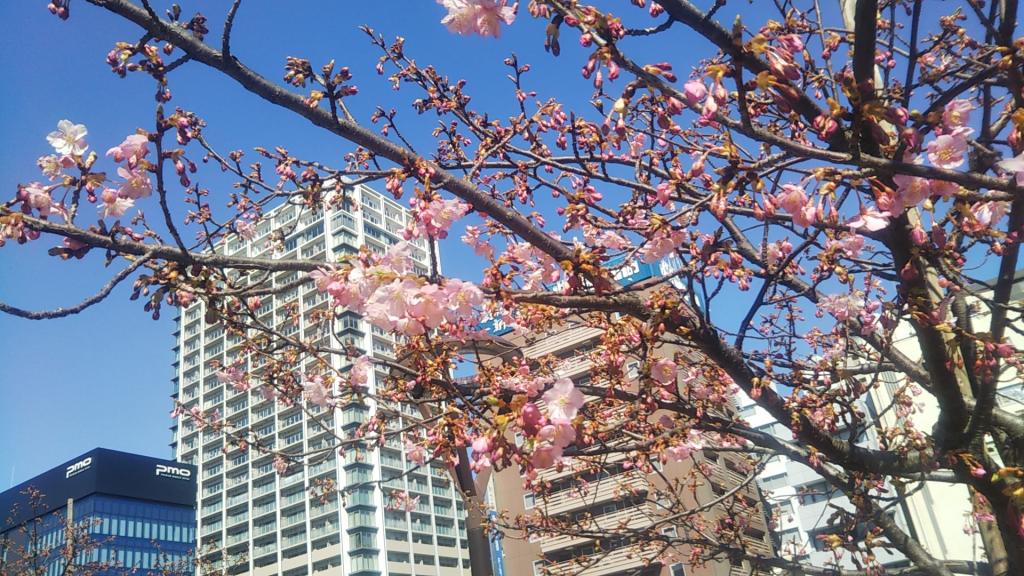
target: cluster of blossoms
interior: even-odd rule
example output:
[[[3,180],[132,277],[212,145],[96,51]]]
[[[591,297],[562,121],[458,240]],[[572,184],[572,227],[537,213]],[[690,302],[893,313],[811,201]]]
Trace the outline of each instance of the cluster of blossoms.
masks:
[[[684,231],[673,229],[669,226],[665,225],[654,232],[648,237],[646,242],[638,253],[642,261],[646,263],[650,263],[660,260],[673,253],[678,246],[684,241],[687,235]]]
[[[520,267],[524,290],[542,290],[547,285],[556,283],[562,275],[562,268],[551,256],[539,249],[527,243],[519,243],[513,242],[507,246],[504,256],[505,260]],[[473,241],[464,236],[463,241]]]
[[[39,182],[32,182],[19,188],[18,198],[22,203],[22,211],[27,214],[35,213],[45,218],[54,212],[64,215],[65,207],[60,203],[53,200],[52,193],[57,186],[71,185],[72,176],[64,174],[66,170],[78,166],[88,173],[95,157],[85,157],[89,147],[85,139],[89,132],[85,126],[64,119],[59,122],[56,130],[48,134],[47,139],[55,153],[40,157],[36,164],[48,180],[58,184],[47,186]],[[97,197],[100,201],[98,211],[101,218],[120,217],[134,205],[136,199],[147,197],[152,193],[152,185],[147,169],[146,156],[149,152],[149,138],[143,134],[131,134],[122,143],[109,149],[106,154],[119,164],[116,174],[124,180],[116,187],[103,188]],[[97,198],[96,190],[104,180],[92,174],[83,177],[81,183],[90,201],[95,202]]]
[[[420,496],[412,497],[407,491],[391,491],[390,500],[386,506],[386,510],[395,511],[411,512],[415,510],[419,504],[420,500]]]
[[[319,291],[330,294],[336,304],[366,314],[367,320],[379,328],[407,335],[419,335],[446,324],[465,326],[471,324],[476,310],[483,302],[483,294],[475,284],[455,279],[446,279],[440,284],[430,283],[410,274],[409,244],[402,242],[392,247],[383,257],[361,260],[348,270],[325,268],[309,273]]]
[[[413,225],[404,232],[406,240],[423,236],[430,238],[443,239],[447,237],[448,230],[454,222],[466,214],[471,207],[457,199],[444,200],[438,196],[428,202],[424,202],[417,199],[411,200],[413,215]]]
[[[334,407],[336,400],[332,393],[330,381],[326,379],[321,375],[307,375],[303,384],[303,397],[312,404],[322,407]],[[356,359],[348,373],[349,385],[354,389],[365,387],[368,383],[372,362],[369,356],[363,355]]]
[[[176,418],[180,416],[184,416],[193,422],[199,428],[216,425],[221,421],[222,417],[220,410],[215,408],[205,413],[200,406],[195,405],[187,409],[181,404],[177,404],[170,414],[171,418]]]
[[[509,6],[506,0],[437,0],[449,13],[440,21],[452,32],[463,35],[478,34],[485,36],[499,37],[501,24],[511,25],[515,20],[518,3]]]
[[[576,432],[572,422],[585,402],[584,396],[569,378],[561,378],[554,381],[550,387],[540,398],[545,405],[546,415],[535,402],[531,401],[524,404],[520,412],[520,425],[526,437],[533,440],[530,462],[534,468],[549,468],[561,460],[564,449],[576,440]]]

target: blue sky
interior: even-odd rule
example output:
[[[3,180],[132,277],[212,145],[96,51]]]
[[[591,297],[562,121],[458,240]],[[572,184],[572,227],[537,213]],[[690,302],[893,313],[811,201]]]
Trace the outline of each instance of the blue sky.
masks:
[[[0,490],[97,446],[161,456],[168,455],[173,313],[153,322],[137,302],[128,302],[129,286],[123,284],[103,303],[71,318],[37,323],[0,314]],[[583,52],[568,38],[559,60],[543,53],[543,24],[523,15],[499,40],[451,36],[438,22],[445,12],[432,1],[420,0],[388,3],[338,2],[313,3],[245,2],[234,26],[235,54],[268,77],[280,79],[286,55],[309,58],[316,67],[332,58],[352,69],[361,94],[349,101],[357,117],[366,121],[376,104],[398,107],[404,132],[423,150],[430,150],[429,131],[437,120],[433,113],[419,117],[404,104],[419,95],[407,87],[397,94],[373,70],[378,55],[358,26],[366,23],[389,38],[399,34],[407,39],[407,52],[419,62],[434,64],[450,76],[467,79],[476,104],[496,115],[515,111],[502,60],[514,50],[534,67],[528,81],[533,88],[552,87],[561,95],[575,82],[580,104],[590,95],[589,82],[579,76]],[[71,21],[61,22],[46,11],[44,2],[0,2],[0,17],[9,24],[0,39],[0,97],[5,113],[0,139],[0,181],[10,197],[18,183],[41,179],[34,160],[50,151],[44,136],[64,117],[87,125],[91,147],[101,153],[138,127],[152,127],[153,83],[140,76],[120,79],[105,66],[105,56],[115,41],[139,39],[135,27],[83,2],[73,2]],[[289,113],[273,108],[208,70],[190,64],[172,76],[172,104],[194,111],[209,121],[206,137],[222,151],[282,145],[296,155],[340,166],[349,146]],[[100,254],[91,254],[83,261],[64,262],[44,255],[52,242],[36,242],[26,246],[8,245],[0,250],[0,301],[35,310],[70,305],[95,292],[113,272],[103,268]],[[482,267],[457,240],[458,232],[442,245],[443,266],[448,274],[474,279]],[[230,183],[214,170],[201,168],[199,182],[225,198]],[[201,2],[216,37],[228,1]]]

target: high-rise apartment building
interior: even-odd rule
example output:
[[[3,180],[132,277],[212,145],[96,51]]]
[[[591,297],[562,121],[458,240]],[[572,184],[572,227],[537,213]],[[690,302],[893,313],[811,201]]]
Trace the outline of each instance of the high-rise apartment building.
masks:
[[[5,491],[0,493],[0,575],[27,574],[53,576],[76,574],[155,576],[159,575],[192,576],[195,541],[195,467],[165,460],[99,448],[86,453]]]
[[[328,572],[353,576],[459,576],[470,573],[464,507],[445,469],[438,466],[415,468],[405,458],[401,439],[394,435],[383,448],[337,453],[335,437],[347,438],[379,408],[372,400],[329,409],[278,403],[253,390],[239,391],[217,379],[214,366],[241,362],[241,368],[259,377],[262,360],[242,354],[243,337],[226,333],[221,323],[208,322],[203,301],[182,310],[176,331],[175,397],[185,408],[220,409],[228,432],[254,431],[272,449],[294,454],[317,452],[301,466],[293,465],[284,476],[274,470],[272,457],[253,448],[243,451],[220,432],[197,430],[187,416],[179,417],[172,432],[175,458],[199,467],[198,525],[201,555],[233,574],[302,576]],[[296,258],[333,261],[364,246],[380,254],[399,241],[410,214],[402,206],[360,184],[349,189],[350,204],[318,213],[287,204],[269,211],[256,228],[256,237],[250,241],[234,236],[218,245],[218,253],[283,259]],[[354,348],[377,357],[393,359],[396,343],[390,334],[365,322],[357,313],[347,311],[337,316],[329,330],[310,321],[312,313],[330,306],[327,296],[308,283],[263,297],[254,315],[265,325],[318,344]],[[420,500],[412,511],[386,510],[390,490],[404,490]],[[413,241],[412,256],[419,273],[427,273],[430,254],[425,240]],[[270,287],[287,287],[297,280],[300,272],[282,272],[272,277]],[[325,480],[332,480],[339,489],[321,499],[309,490]],[[343,371],[350,362],[341,354],[331,354],[332,367]],[[372,392],[383,374],[372,374],[368,386]],[[395,407],[409,414],[418,414],[409,407]],[[379,480],[383,488],[362,484]]]
[[[612,452],[602,457],[598,466],[594,459],[566,458],[562,469],[550,468],[540,472],[539,479],[550,483],[550,489],[539,495],[525,490],[518,469],[509,467],[492,475],[490,497],[495,507],[509,518],[541,512],[557,522],[568,521],[580,535],[530,535],[509,529],[501,543],[506,576],[578,575],[589,576],[649,575],[674,576],[751,575],[750,563],[740,559],[716,561],[699,566],[689,564],[690,546],[680,542],[686,538],[684,524],[671,520],[668,501],[680,500],[688,511],[707,506],[701,517],[713,523],[740,516],[746,524],[737,528],[740,541],[734,544],[751,554],[769,556],[774,554],[753,472],[741,455],[702,451],[685,460],[663,464],[647,471],[632,465],[624,452]],[[591,372],[593,364],[587,353],[594,349],[603,331],[570,318],[547,333],[523,335],[505,333],[501,336],[519,347],[525,359],[559,358],[555,375],[572,379],[578,386],[602,384]],[[671,263],[655,265],[632,262],[623,266],[616,274],[617,281],[627,285],[666,272]],[[640,543],[624,537],[600,535],[604,532],[626,534],[630,529],[653,530],[675,540],[666,552],[663,542]],[[640,362],[635,360],[627,363],[629,378],[639,377]],[[681,350],[666,344],[658,353],[668,356]],[[727,512],[724,507],[731,504],[744,508],[741,514]],[[723,415],[733,411],[733,406],[722,406]]]

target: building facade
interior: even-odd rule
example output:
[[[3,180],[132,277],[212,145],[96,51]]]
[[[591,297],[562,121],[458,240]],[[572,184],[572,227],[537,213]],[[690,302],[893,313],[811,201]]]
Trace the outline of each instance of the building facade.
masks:
[[[830,527],[829,520],[836,509],[855,510],[845,494],[833,488],[823,477],[805,465],[782,456],[775,456],[766,463],[757,478],[772,521],[772,534],[779,556],[812,566],[830,568],[855,569],[857,564],[848,552],[830,550],[819,536],[835,533],[835,529]],[[792,440],[792,432],[755,403],[741,391],[736,400],[740,415],[752,428],[787,441]],[[907,560],[895,551],[878,548],[873,553],[878,564],[893,568],[907,565]],[[874,433],[870,428],[859,441],[859,445],[878,448]],[[909,526],[905,509],[897,509],[894,514],[897,524],[906,530]],[[865,404],[862,410],[870,410]]]
[[[848,554],[837,557],[816,536],[833,532],[828,525],[829,509],[853,509],[846,496],[832,489],[823,478],[807,467],[780,456],[772,459],[759,475],[758,481],[773,510],[774,532],[780,555],[792,559],[799,559],[815,566],[836,566],[850,570],[857,567]],[[908,490],[899,507],[894,508],[897,524],[922,545],[931,555],[941,560],[974,560],[985,557],[983,545],[973,526],[971,498],[965,485],[937,482],[919,482]],[[903,375],[891,371],[858,376],[867,391],[859,408],[883,429],[901,426],[901,416],[891,407],[909,402],[914,406],[906,417],[918,430],[931,431],[938,421],[939,409],[937,399],[926,391],[909,386]],[[1016,369],[1005,363],[997,384],[996,403],[1003,410],[1024,416],[1024,383],[1017,376]],[[792,438],[790,431],[742,393],[738,398],[740,414],[752,427],[787,440]],[[893,346],[914,361],[921,361],[921,350],[908,322],[902,322],[893,336]],[[975,328],[986,326],[990,319],[987,309],[974,299],[968,299]],[[876,559],[880,564],[895,567],[907,564],[907,560],[894,551],[876,549]],[[1024,298],[1024,275],[1018,273],[1010,303],[1019,304]],[[874,427],[868,427],[859,444],[872,448],[878,448]],[[1014,330],[1007,330],[1006,337],[1017,350],[1024,349],[1024,336]],[[989,450],[998,464],[999,458],[988,438]],[[1019,315],[1008,320],[1020,324]],[[896,494],[896,487],[889,487]]]
[[[196,469],[190,465],[104,449],[95,449],[0,494],[0,509],[5,521],[0,526],[0,574],[38,573],[30,570],[39,569],[48,576],[67,573],[100,575],[135,574],[143,576],[172,574],[186,576],[194,573]]]
[[[907,496],[905,510],[914,534],[924,547],[937,558],[948,560],[971,560],[984,557],[984,549],[980,537],[973,529],[971,497],[965,485],[935,482],[923,482]],[[898,373],[888,372],[878,373],[878,383],[869,389],[869,405],[883,427],[891,427],[899,425],[895,411],[885,409],[908,395],[907,384]],[[1004,360],[996,384],[996,405],[1007,412],[1024,417],[1024,384],[1017,369]],[[913,398],[914,410],[908,417],[917,430],[932,431],[938,420],[940,412],[937,398],[926,390],[916,390],[910,394]],[[1008,314],[1007,322],[1012,327],[1005,331],[1005,338],[1017,351],[1024,350],[1024,336],[1014,327],[1022,326],[1022,315],[1017,311],[1024,302],[1024,271],[1017,271],[1010,296],[1010,305],[1014,307]],[[921,362],[921,348],[906,321],[899,326],[893,337],[893,346],[914,361]],[[975,330],[986,333],[991,320],[990,309],[975,297],[967,297],[971,321]],[[991,435],[986,435],[986,446],[995,463],[1001,466],[1002,461],[994,445]],[[981,290],[980,297],[992,298],[992,291]],[[995,285],[998,279],[992,278],[985,285]]]
[[[525,490],[517,467],[506,468],[491,475],[489,495],[496,509],[508,518],[541,514],[558,522],[569,521],[582,533],[656,531],[676,541],[667,549],[616,537],[528,534],[509,529],[500,542],[505,576],[579,575],[586,576],[652,575],[669,576],[703,576],[748,575],[756,572],[748,561],[723,559],[696,566],[689,562],[691,548],[685,541],[684,530],[668,518],[662,498],[675,497],[689,510],[704,506],[709,509],[701,516],[717,523],[741,516],[746,522],[735,545],[750,554],[771,557],[774,553],[761,500],[753,474],[741,455],[700,451],[681,461],[670,461],[645,470],[628,462],[627,454],[613,452],[600,458],[599,470],[592,467],[595,462],[571,458],[563,459],[564,467],[544,469],[538,479],[551,485],[542,495]],[[589,353],[596,347],[603,330],[569,319],[547,333],[522,335],[488,325],[492,334],[501,336],[520,349],[525,360],[558,359],[555,376],[572,379],[577,386],[600,385],[600,380],[592,375]],[[623,286],[673,271],[673,262],[650,264],[633,261],[619,264],[614,276]],[[695,362],[694,352],[666,345],[659,349],[661,356],[682,353]],[[640,362],[627,361],[628,379],[639,377]],[[738,503],[745,511],[738,515],[724,507]],[[733,406],[723,406],[723,415],[733,413]]]
[[[175,458],[198,466],[200,487],[198,498],[200,547],[203,557],[230,574],[302,576],[328,572],[359,576],[461,576],[470,572],[463,503],[446,470],[436,465],[417,469],[405,457],[402,440],[395,435],[383,448],[337,454],[336,437],[349,437],[380,408],[372,401],[329,409],[278,403],[255,390],[239,391],[216,378],[216,367],[237,364],[258,379],[261,361],[242,352],[244,338],[225,333],[222,324],[205,322],[205,304],[197,302],[182,311],[175,336],[175,400],[187,409],[219,410],[229,433],[256,432],[265,446],[291,454],[314,454],[282,475],[274,470],[272,456],[254,449],[243,450],[219,431],[199,431],[186,416],[180,416],[172,431]],[[235,236],[217,246],[220,253],[284,259],[299,258],[331,262],[364,246],[380,254],[399,241],[410,214],[402,206],[364,186],[353,186],[347,193],[352,202],[325,212],[304,211],[287,204],[266,213],[251,242]],[[330,305],[327,296],[308,283],[263,298],[255,315],[259,321],[311,342],[356,349],[380,358],[393,360],[396,341],[386,332],[370,325],[354,312],[344,311],[333,320],[332,335],[309,320]],[[390,490],[404,490],[420,500],[411,512],[386,509]],[[412,256],[417,273],[427,273],[430,254],[424,240],[412,241]],[[276,274],[267,285],[286,288],[298,279],[298,272]],[[311,489],[329,479],[339,489],[323,497],[311,494]],[[341,353],[330,355],[335,369],[345,370],[350,363]],[[383,374],[372,374],[368,383],[371,393]],[[297,309],[299,323],[286,319]],[[352,487],[376,481],[381,487]],[[391,407],[418,416],[410,407]]]

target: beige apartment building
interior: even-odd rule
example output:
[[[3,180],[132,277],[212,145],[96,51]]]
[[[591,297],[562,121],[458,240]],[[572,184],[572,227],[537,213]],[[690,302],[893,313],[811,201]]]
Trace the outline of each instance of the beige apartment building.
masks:
[[[745,519],[748,525],[735,529],[736,539],[728,545],[752,555],[773,556],[773,550],[753,469],[739,453],[715,453],[707,450],[693,453],[689,459],[654,466],[645,471],[631,465],[626,453],[613,453],[602,456],[567,458],[561,472],[552,467],[541,472],[541,479],[552,483],[542,495],[525,491],[519,470],[514,466],[492,474],[490,491],[495,509],[513,524],[518,515],[544,515],[557,521],[570,522],[574,535],[527,534],[515,529],[505,529],[501,544],[505,576],[579,575],[584,576],[616,576],[620,575],[703,576],[748,575],[757,573],[746,560],[720,555],[720,560],[699,566],[690,563],[691,546],[682,542],[694,536],[693,526],[676,525],[669,517],[679,517],[681,512],[698,510],[706,526],[730,516]],[[570,378],[579,386],[586,383],[601,384],[591,374],[592,362],[587,355],[597,344],[602,331],[571,320],[550,333],[527,336],[505,335],[530,360],[558,357],[557,376]],[[640,362],[627,363],[630,378],[638,377]],[[734,407],[730,404],[719,409],[732,415]],[[731,514],[726,514],[726,506],[735,507]]]

